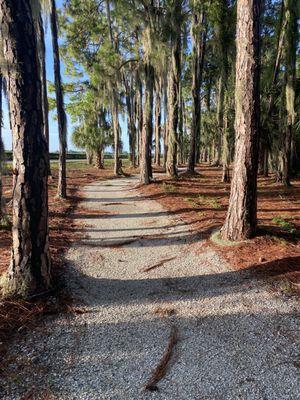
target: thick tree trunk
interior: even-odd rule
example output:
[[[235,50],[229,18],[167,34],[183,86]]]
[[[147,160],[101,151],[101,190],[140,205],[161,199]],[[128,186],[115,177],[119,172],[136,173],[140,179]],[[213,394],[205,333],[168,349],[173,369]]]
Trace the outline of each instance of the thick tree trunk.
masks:
[[[257,180],[259,133],[260,110],[259,93],[259,36],[260,0],[238,0],[237,7],[237,46],[236,79],[235,99],[236,103],[236,119],[235,123],[236,135],[235,163],[229,205],[226,220],[222,229],[222,238],[229,240],[242,240],[250,237],[256,232],[257,218]]]
[[[154,71],[152,65],[148,62],[146,62],[145,67],[145,101],[143,119],[143,127],[141,141],[141,148],[140,171],[140,180],[142,184],[149,184],[152,175],[151,166],[151,142],[153,134],[153,101],[154,79]]]
[[[56,4],[55,0],[51,0],[50,22],[51,22],[52,39],[54,66],[55,89],[56,95],[56,102],[58,123],[59,135],[59,166],[58,189],[57,193],[59,197],[63,198],[67,198],[66,166],[67,137],[67,122],[66,115],[64,107],[64,100],[62,84],[61,77],[60,62],[60,58],[58,40],[58,30],[57,17]]]
[[[46,290],[50,287],[50,259],[48,235],[48,158],[47,145],[43,131],[43,120],[41,82],[38,69],[37,48],[37,42],[30,4],[29,0],[0,0],[0,21],[2,32],[5,32],[4,49],[4,57],[7,64],[7,79],[9,98],[11,124],[13,135],[13,168],[14,182],[13,205],[13,242],[11,260],[8,275],[7,290],[11,293],[24,296]]]
[[[188,170],[190,172],[194,172],[197,157],[196,156],[196,148],[199,152],[200,144],[201,114],[201,93],[202,79],[204,60],[206,42],[205,19],[204,11],[201,12],[196,9],[193,16],[192,37],[193,41],[192,60],[192,97],[193,101],[192,106],[192,119],[191,134],[189,155]]]
[[[180,0],[175,0],[173,8],[173,21],[176,26],[173,27],[171,50],[171,69],[169,73],[169,96],[168,119],[169,123],[168,130],[168,150],[166,168],[167,175],[170,177],[178,177],[177,166],[177,156],[178,134],[178,124],[179,102],[180,97],[179,94],[180,85],[181,67],[181,9],[182,5]]]

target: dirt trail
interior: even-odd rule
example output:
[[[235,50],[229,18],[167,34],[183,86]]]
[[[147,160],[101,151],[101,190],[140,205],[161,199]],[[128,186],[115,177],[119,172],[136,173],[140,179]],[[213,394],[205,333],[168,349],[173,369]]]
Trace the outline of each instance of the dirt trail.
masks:
[[[200,254],[201,238],[189,231],[189,227],[169,214],[157,202],[142,198],[135,188],[137,177],[95,183],[85,188],[85,199],[82,204],[87,212],[76,215],[86,224],[86,237],[68,252],[68,282],[73,296],[84,313],[70,317],[52,318],[13,345],[10,354],[12,361],[5,382],[1,382],[0,397],[4,399],[46,398],[61,399],[115,399],[162,399],[166,400],[235,399],[300,399],[300,327],[299,304],[294,300],[274,297],[265,282],[257,280],[247,272],[232,271],[212,250],[207,249]],[[166,375],[157,385],[159,391],[147,392],[144,388],[168,347],[170,333],[175,326],[178,335]]]

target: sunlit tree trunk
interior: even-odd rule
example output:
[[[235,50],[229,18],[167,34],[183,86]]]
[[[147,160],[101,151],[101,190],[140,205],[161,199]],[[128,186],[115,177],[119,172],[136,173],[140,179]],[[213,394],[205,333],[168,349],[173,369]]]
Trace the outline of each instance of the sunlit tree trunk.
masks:
[[[52,39],[54,66],[55,89],[56,95],[56,102],[58,123],[59,137],[59,166],[58,189],[57,193],[59,197],[66,198],[67,194],[66,169],[66,162],[67,140],[67,122],[66,115],[64,107],[64,100],[62,83],[61,76],[60,58],[58,40],[58,28],[57,17],[56,4],[55,0],[51,0],[50,20],[51,24]]]
[[[0,18],[1,30],[6,33],[3,45],[4,57],[7,64],[7,70],[6,74],[9,96],[10,114],[13,137],[13,170],[14,182],[13,205],[13,242],[11,260],[8,272],[7,292],[24,296],[46,290],[50,287],[50,259],[48,235],[48,158],[47,145],[43,130],[42,91],[38,65],[37,46],[36,34],[29,0],[0,0]]]
[[[235,163],[229,205],[226,220],[222,229],[222,238],[235,241],[251,237],[256,232],[257,218],[257,179],[258,157],[260,110],[259,85],[259,30],[260,8],[260,0],[238,0],[237,5],[237,39],[236,80],[235,99],[236,117],[235,124],[236,134]]]

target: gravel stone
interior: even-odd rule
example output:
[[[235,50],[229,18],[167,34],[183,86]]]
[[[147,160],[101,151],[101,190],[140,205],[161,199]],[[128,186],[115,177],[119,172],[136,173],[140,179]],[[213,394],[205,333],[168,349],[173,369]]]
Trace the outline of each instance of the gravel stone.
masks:
[[[90,312],[78,315],[63,315],[48,318],[32,332],[18,336],[9,349],[9,365],[0,381],[0,398],[4,400],[31,398],[98,400],[151,399],[160,400],[229,400],[236,399],[259,400],[300,400],[300,322],[299,303],[296,299],[274,296],[267,282],[258,280],[246,271],[234,271],[210,248],[200,251],[203,238],[189,230],[189,226],[170,214],[153,199],[145,199],[136,191],[137,177],[93,183],[84,189],[85,199],[81,205],[87,210],[85,217],[78,215],[86,225],[86,237],[70,249],[67,255],[67,277],[69,288],[79,307]],[[145,392],[144,387],[167,347],[171,324],[178,328],[179,337],[166,376],[158,383],[158,392]],[[174,259],[146,273],[142,270],[170,257]],[[162,317],[157,312],[158,308],[175,310],[171,316]]]

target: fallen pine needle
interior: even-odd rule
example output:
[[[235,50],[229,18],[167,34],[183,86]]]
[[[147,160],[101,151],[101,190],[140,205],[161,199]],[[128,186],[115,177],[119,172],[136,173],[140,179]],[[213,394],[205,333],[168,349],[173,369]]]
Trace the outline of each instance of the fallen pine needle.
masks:
[[[157,263],[142,270],[142,272],[148,272],[154,269],[162,266],[166,263],[175,259],[176,259],[176,257],[172,257],[170,258],[169,258],[162,260]]]
[[[153,391],[157,391],[158,389],[157,384],[163,379],[166,374],[168,365],[173,353],[174,348],[178,340],[178,332],[177,328],[173,325],[172,324],[171,331],[168,342],[168,346],[162,358],[159,363],[153,371],[151,377],[145,386],[145,390]]]

